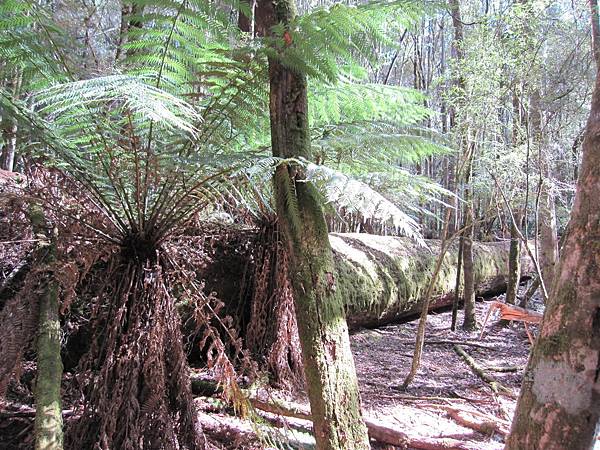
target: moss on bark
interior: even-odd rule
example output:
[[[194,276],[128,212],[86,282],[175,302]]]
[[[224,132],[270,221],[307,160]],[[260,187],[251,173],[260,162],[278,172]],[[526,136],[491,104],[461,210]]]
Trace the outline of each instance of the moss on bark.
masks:
[[[347,319],[350,327],[367,326],[381,324],[420,312],[420,302],[429,281],[435,262],[435,256],[440,252],[440,241],[428,241],[429,249],[421,247],[407,238],[378,236],[365,234],[330,234],[330,241],[334,251],[335,264],[338,274],[338,289],[345,305]],[[475,286],[478,294],[500,292],[505,288],[509,255],[508,245],[501,243],[481,243],[473,242],[474,263],[473,268]],[[458,244],[453,244],[446,255],[435,287],[432,307],[451,304],[456,281],[458,250]],[[524,273],[531,272],[531,264],[523,257]]]

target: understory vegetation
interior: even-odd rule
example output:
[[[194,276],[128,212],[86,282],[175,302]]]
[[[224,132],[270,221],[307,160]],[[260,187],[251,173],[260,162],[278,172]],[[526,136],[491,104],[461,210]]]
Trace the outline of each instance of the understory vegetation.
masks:
[[[180,0],[2,1],[0,11],[0,448],[81,449],[287,448],[362,449],[384,444],[407,448],[497,448],[592,449],[598,421],[599,346],[597,233],[598,145],[594,81],[600,58],[597,4],[519,0],[425,2],[409,1]],[[426,347],[428,309],[452,307],[447,343],[472,345],[484,320],[475,300],[499,294],[512,319],[530,324],[538,340],[528,367],[519,369],[523,400],[487,374],[459,347],[456,351],[495,395],[512,399],[509,418],[489,418],[477,438],[423,436],[375,421],[361,410],[362,374],[357,378],[348,332],[421,318],[409,337],[415,341],[412,367],[399,360],[389,385],[399,400],[422,387],[419,370]],[[250,424],[249,432],[233,428],[226,437],[210,416],[225,412]],[[307,443],[292,437],[282,415],[311,420]],[[308,411],[260,396],[268,387],[309,403]],[[560,393],[559,377],[586,387],[570,402]],[[551,413],[562,419],[563,434],[527,431],[552,422]],[[520,365],[528,344],[515,340]],[[526,410],[550,410],[531,419]],[[566,273],[581,270],[575,282]]]

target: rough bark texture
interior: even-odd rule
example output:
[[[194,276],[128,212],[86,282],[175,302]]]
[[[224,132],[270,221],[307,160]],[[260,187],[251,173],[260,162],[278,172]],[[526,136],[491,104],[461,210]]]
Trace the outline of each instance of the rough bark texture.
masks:
[[[3,132],[3,138],[5,142],[0,155],[0,165],[2,169],[11,172],[13,171],[16,151],[17,125],[11,118],[7,118],[3,127],[2,134]]]
[[[533,350],[526,372],[510,436],[506,448],[510,450],[536,450],[541,449],[580,450],[592,448],[599,429],[600,416],[600,209],[597,202],[600,197],[600,77],[597,77],[590,115],[583,145],[583,155],[575,202],[561,260],[557,272],[557,279],[550,294],[540,333]]]
[[[440,247],[440,241],[434,240],[427,241],[428,248],[424,248],[407,238],[354,233],[342,234],[332,233],[329,238],[334,251],[335,265],[338,275],[338,289],[345,304],[347,319],[351,328],[381,325],[405,317],[417,314],[421,311],[421,302],[428,285]],[[504,293],[506,285],[509,250],[509,243],[485,243],[473,242],[473,272],[477,295]],[[431,308],[449,305],[453,302],[456,279],[458,243],[453,243],[446,254],[433,293]],[[531,274],[534,270],[528,256],[522,256],[523,276]]]
[[[508,274],[506,299],[506,303],[512,304],[516,304],[521,268],[520,262],[521,246],[521,242],[517,232],[516,224],[511,222],[511,235],[509,259]]]
[[[475,280],[474,271],[473,248],[473,227],[470,217],[469,220],[469,224],[464,232],[463,264],[464,286],[463,294],[464,300],[464,314],[463,329],[468,330],[473,330],[477,328],[475,309]],[[471,214],[470,210],[467,215]]]
[[[331,249],[319,194],[313,185],[304,181],[301,169],[281,164],[277,169],[274,178],[278,219],[290,256],[290,274],[293,288],[296,313],[308,394],[312,412],[315,440],[319,449],[370,449],[366,426],[361,415],[358,385],[341,298],[337,285]],[[286,67],[277,59],[271,58],[269,62],[271,135],[273,155],[279,157],[309,157],[310,147],[307,108],[307,92],[306,77]],[[296,14],[293,0],[258,1],[256,15],[258,28],[267,30],[277,24],[287,25]],[[285,47],[293,45],[293,31],[287,30],[285,34]]]

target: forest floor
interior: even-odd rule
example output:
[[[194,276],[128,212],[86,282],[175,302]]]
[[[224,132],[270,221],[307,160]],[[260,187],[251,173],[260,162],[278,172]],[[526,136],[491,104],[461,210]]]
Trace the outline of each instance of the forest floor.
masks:
[[[358,331],[350,337],[359,379],[364,415],[393,430],[401,430],[409,436],[416,446],[395,447],[372,442],[374,448],[457,448],[479,450],[503,449],[504,435],[509,429],[530,347],[523,323],[514,322],[502,327],[496,317],[490,317],[483,338],[479,339],[481,330],[470,332],[450,330],[451,312],[430,313],[427,324],[426,341],[420,370],[411,385],[404,392],[399,388],[410,369],[418,320]],[[261,432],[256,420],[252,426],[222,414],[213,415],[211,420],[229,429],[247,428],[247,439],[232,434],[216,448],[312,448],[311,440],[305,432],[311,428],[309,422],[260,413],[261,418],[284,427],[284,440]],[[491,385],[476,374],[454,348],[454,343],[458,343],[489,376],[505,387],[506,391],[494,392]],[[270,391],[267,396],[272,399],[295,402],[309,408],[304,395]],[[477,303],[477,316],[480,327],[484,321],[490,302]],[[261,436],[260,442],[251,438],[258,429]],[[529,325],[531,331],[537,334],[537,327]],[[459,312],[459,329],[462,318]]]

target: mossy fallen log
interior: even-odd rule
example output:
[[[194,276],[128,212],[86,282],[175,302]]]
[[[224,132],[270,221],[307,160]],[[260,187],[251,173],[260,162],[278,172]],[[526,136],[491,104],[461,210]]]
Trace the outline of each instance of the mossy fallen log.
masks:
[[[431,276],[436,257],[440,250],[440,242],[433,240],[427,241],[427,247],[420,246],[414,241],[406,238],[363,234],[335,234],[329,234],[338,273],[337,286],[345,300],[347,320],[351,328],[374,326],[382,325],[420,312],[420,302]],[[493,295],[505,291],[508,272],[509,243],[483,243],[473,242],[475,287],[478,295]],[[432,309],[451,304],[456,278],[458,251],[458,244],[454,243],[446,255],[434,289],[434,298],[430,305]],[[527,257],[522,257],[522,274],[527,275],[531,273],[533,268]]]

